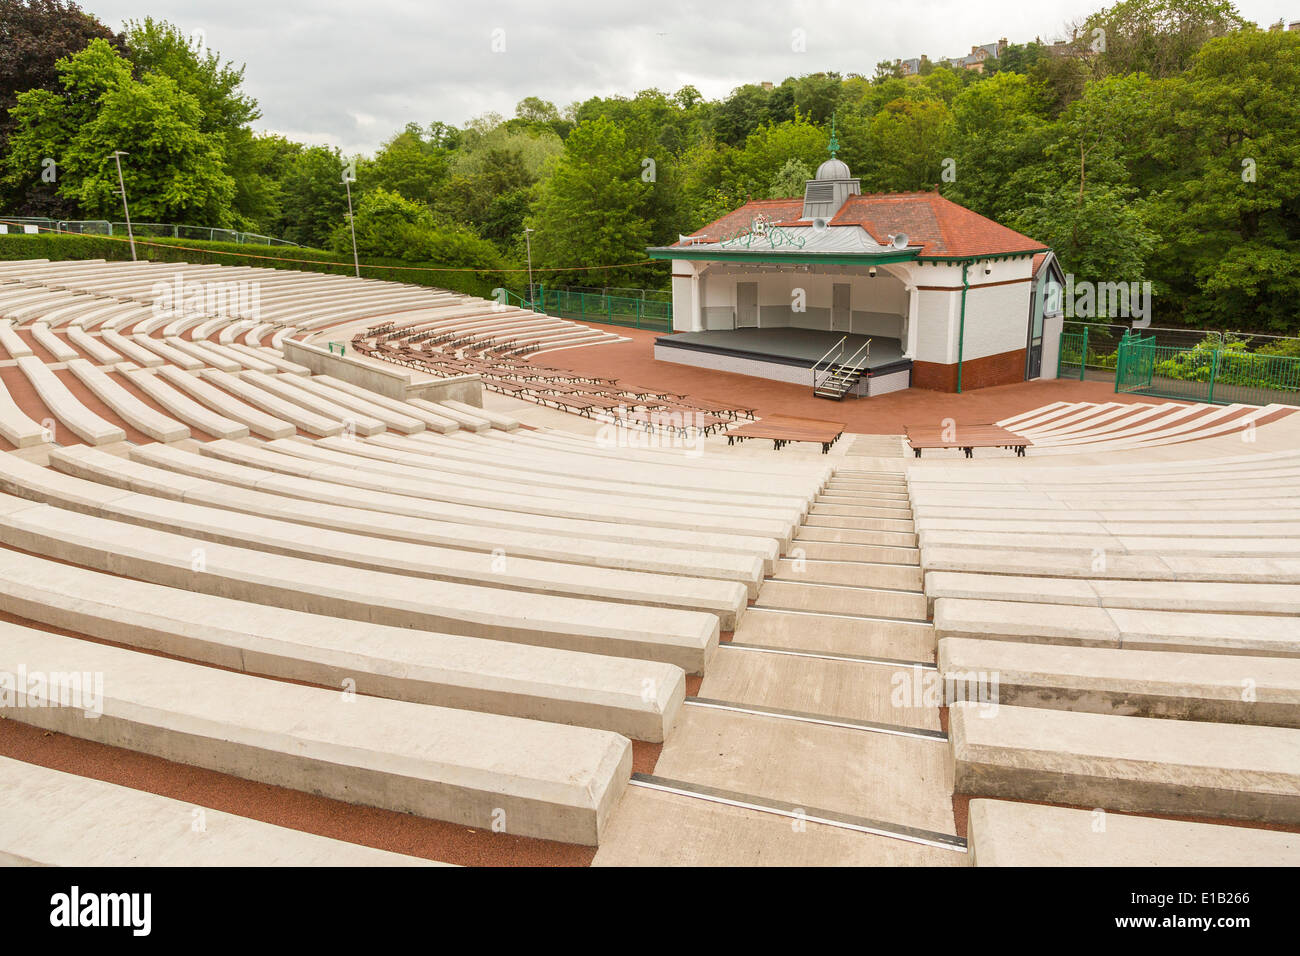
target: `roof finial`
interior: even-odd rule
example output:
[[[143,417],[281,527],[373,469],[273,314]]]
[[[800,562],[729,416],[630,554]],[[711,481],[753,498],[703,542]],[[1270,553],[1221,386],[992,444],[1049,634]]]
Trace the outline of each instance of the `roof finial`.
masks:
[[[833,112],[832,116],[831,133],[828,145],[828,151],[834,159],[840,147],[835,132],[835,115]]]

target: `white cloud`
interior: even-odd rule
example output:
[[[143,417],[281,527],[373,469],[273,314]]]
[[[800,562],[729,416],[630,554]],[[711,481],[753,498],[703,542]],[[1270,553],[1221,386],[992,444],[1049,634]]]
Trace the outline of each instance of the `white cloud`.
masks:
[[[403,0],[82,0],[84,8],[117,29],[125,19],[150,15],[172,21],[188,33],[201,28],[209,47],[247,68],[244,88],[259,101],[263,114],[259,127],[309,142],[334,144],[348,153],[371,150],[407,123],[439,121],[460,125],[473,116],[493,110],[510,117],[518,100],[534,94],[562,106],[595,95],[631,94],[651,86],[672,92],[688,82],[713,99],[742,84],[828,70],[872,74],[876,62],[926,54],[933,58],[967,53],[972,45],[1007,37],[1013,42],[1059,37],[1066,24],[1106,4],[1101,0],[1042,0],[1032,5],[1002,0],[974,4],[960,0],[916,0],[904,5],[853,0],[661,0],[631,4],[582,0],[503,0],[473,3]],[[1245,18],[1266,24],[1287,15],[1286,0],[1246,0],[1237,4]],[[791,30],[806,30],[807,52],[791,50]],[[492,51],[493,30],[504,30],[505,52]]]

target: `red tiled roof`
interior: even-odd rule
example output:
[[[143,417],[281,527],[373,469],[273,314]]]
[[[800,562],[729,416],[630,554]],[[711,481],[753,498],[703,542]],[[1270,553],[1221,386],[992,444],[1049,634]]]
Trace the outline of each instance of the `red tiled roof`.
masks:
[[[1043,244],[959,205],[934,192],[865,194],[850,197],[829,223],[835,226],[856,225],[866,230],[876,242],[886,245],[890,235],[905,233],[911,246],[921,246],[921,255],[929,257],[959,257],[1032,252],[1044,249]],[[716,240],[746,228],[752,219],[762,212],[779,225],[793,227],[811,227],[809,221],[800,221],[804,201],[799,198],[750,201],[691,235]]]

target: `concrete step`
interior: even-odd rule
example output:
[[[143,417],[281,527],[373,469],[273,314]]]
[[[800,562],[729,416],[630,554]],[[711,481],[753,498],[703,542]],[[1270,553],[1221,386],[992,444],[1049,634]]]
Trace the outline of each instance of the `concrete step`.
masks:
[[[801,561],[783,558],[778,564],[772,579],[780,581],[843,585],[915,591],[919,593],[922,589],[923,577],[920,567],[905,565],[815,561]]]
[[[623,866],[962,866],[967,862],[964,853],[811,820],[807,807],[799,818],[639,786],[634,782],[626,791],[591,865],[600,867]],[[664,820],[670,820],[681,838],[663,839]]]
[[[796,557],[800,555],[809,559],[868,563],[903,564],[920,567],[920,551],[915,548],[799,540],[787,554]]]
[[[899,664],[885,664],[756,650],[746,646],[722,645],[712,660],[697,694],[702,697],[805,713],[939,731],[939,708],[902,690],[914,685],[914,666]]]
[[[950,760],[947,743],[941,739],[926,739],[686,704],[673,734],[665,745],[654,770],[656,776],[879,820],[944,833],[954,833]]]
[[[0,757],[0,865],[81,867],[190,866],[428,866],[441,864],[277,826],[151,793]]]
[[[861,518],[883,518],[899,520],[909,520],[907,509],[886,507],[877,508],[859,507],[848,505],[831,505],[814,502],[809,510],[809,516],[837,516]]]
[[[752,607],[742,618],[732,637],[733,641],[768,647],[908,661],[934,662],[936,652],[934,630],[929,624],[894,621],[876,621],[826,615],[775,610]]]
[[[992,708],[970,705],[950,709],[950,728],[957,791],[963,794],[1060,803],[1132,812],[1214,817],[1291,824],[1300,824],[1300,732],[1291,729],[1097,714],[999,705]]]
[[[928,620],[925,596],[918,592],[877,590],[770,580],[762,586],[756,606],[775,609],[791,609],[814,612],[910,620]]]
[[[814,542],[877,545],[888,545],[908,547],[915,547],[917,542],[915,533],[892,531],[864,531],[848,529],[801,526],[795,536],[797,542]]]
[[[910,533],[914,531],[913,521],[909,519],[847,516],[837,515],[829,516],[810,514],[803,521],[803,527],[839,528],[857,530],[877,530],[906,532]]]
[[[37,727],[257,781],[487,830],[494,829],[494,816],[515,834],[594,846],[631,770],[631,742],[609,732],[362,696],[348,699],[338,691],[277,682],[5,624],[0,627],[0,671],[97,676],[94,696],[77,694],[68,699],[73,706],[42,704],[28,686],[17,690],[5,716]]]

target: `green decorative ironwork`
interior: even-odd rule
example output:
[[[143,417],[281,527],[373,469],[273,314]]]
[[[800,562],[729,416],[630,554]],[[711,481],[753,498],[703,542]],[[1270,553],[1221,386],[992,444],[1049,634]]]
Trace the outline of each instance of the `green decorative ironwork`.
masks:
[[[833,159],[835,158],[840,147],[836,134],[835,127],[835,116],[833,112],[832,118],[831,131],[828,146],[828,151]]]
[[[765,213],[751,219],[748,227],[722,237],[719,241],[719,245],[726,248],[742,247],[748,249],[757,244],[761,245],[765,242],[770,249],[785,248],[803,249],[807,239],[775,224]]]

